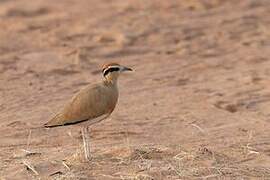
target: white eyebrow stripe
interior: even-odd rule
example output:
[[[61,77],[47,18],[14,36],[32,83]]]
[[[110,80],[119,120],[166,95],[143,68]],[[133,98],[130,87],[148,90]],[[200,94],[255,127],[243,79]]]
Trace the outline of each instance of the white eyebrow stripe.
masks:
[[[113,65],[114,66],[109,66],[102,71],[104,72],[109,69],[112,68],[121,68],[121,66]]]
[[[121,71],[121,68],[124,68],[122,66],[112,65],[114,66],[109,66],[105,69],[103,71],[103,76],[105,76],[109,73],[113,71]],[[115,69],[117,70],[114,70]]]

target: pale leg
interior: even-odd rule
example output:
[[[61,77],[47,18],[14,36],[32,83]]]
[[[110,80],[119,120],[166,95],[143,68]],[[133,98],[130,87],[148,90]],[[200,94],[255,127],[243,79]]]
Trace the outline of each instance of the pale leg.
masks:
[[[88,127],[82,127],[81,131],[83,140],[84,151],[86,160],[90,161],[91,160],[90,151],[89,141],[90,139],[89,135],[89,131]]]
[[[82,126],[81,132],[83,140],[84,151],[86,160],[90,161],[91,159],[90,152],[90,148],[89,144],[90,140],[89,133],[89,126],[101,121],[110,115],[108,114],[104,114],[106,115],[101,115],[101,116],[90,120],[85,123],[81,124],[82,125],[81,128]]]

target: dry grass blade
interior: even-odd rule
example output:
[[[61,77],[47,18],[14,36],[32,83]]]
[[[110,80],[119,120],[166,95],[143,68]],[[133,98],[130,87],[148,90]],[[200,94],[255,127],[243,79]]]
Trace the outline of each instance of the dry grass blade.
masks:
[[[101,174],[101,176],[106,177],[112,179],[119,179],[119,177],[115,177],[110,175]]]
[[[26,153],[25,156],[38,155],[42,154],[38,152],[29,151],[29,150],[22,149],[20,150]]]
[[[197,125],[192,123],[191,126],[192,126],[198,129],[201,133],[205,134],[206,133],[205,130],[204,130],[200,127]]]
[[[30,130],[29,129],[29,134],[27,140],[27,149],[29,149],[29,147],[31,139],[31,135],[32,131]]]
[[[59,171],[57,171],[53,173],[48,176],[60,175],[64,173],[63,172]]]
[[[23,163],[27,168],[27,169],[32,171],[35,175],[39,175],[39,173],[35,170],[34,166],[32,166],[29,162],[23,161]]]
[[[70,167],[63,161],[62,160],[62,164],[66,167],[68,171],[70,171]]]

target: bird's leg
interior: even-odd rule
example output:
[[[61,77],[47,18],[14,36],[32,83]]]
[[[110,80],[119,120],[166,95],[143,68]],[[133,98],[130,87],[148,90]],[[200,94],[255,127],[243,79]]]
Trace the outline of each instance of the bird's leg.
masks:
[[[91,159],[90,152],[89,139],[90,141],[89,132],[88,126],[84,127],[83,127],[81,131],[83,140],[84,151],[86,160],[90,161]]]

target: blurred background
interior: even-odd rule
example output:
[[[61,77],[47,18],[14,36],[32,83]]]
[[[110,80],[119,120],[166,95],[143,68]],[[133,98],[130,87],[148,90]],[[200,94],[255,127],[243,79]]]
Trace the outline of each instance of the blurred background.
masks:
[[[60,1],[48,0],[0,0],[0,150],[0,177],[7,179],[35,179],[39,178],[78,179],[224,179],[270,179],[270,143],[269,139],[270,93],[270,50],[270,0],[184,0],[164,1],[152,0],[148,1],[138,0],[64,0]],[[115,111],[109,119],[91,128],[91,145],[94,158],[92,162],[88,163],[80,161],[81,143],[77,128],[58,128],[51,130],[41,129],[35,130],[30,128],[39,127],[50,119],[72,95],[87,84],[102,80],[101,65],[109,62],[116,62],[133,68],[136,72],[125,75],[119,79],[120,99]],[[35,167],[38,175],[26,169],[22,162],[26,160]],[[21,149],[27,149],[37,153],[31,155],[22,153]],[[62,164],[62,160],[68,164],[68,168]]]

